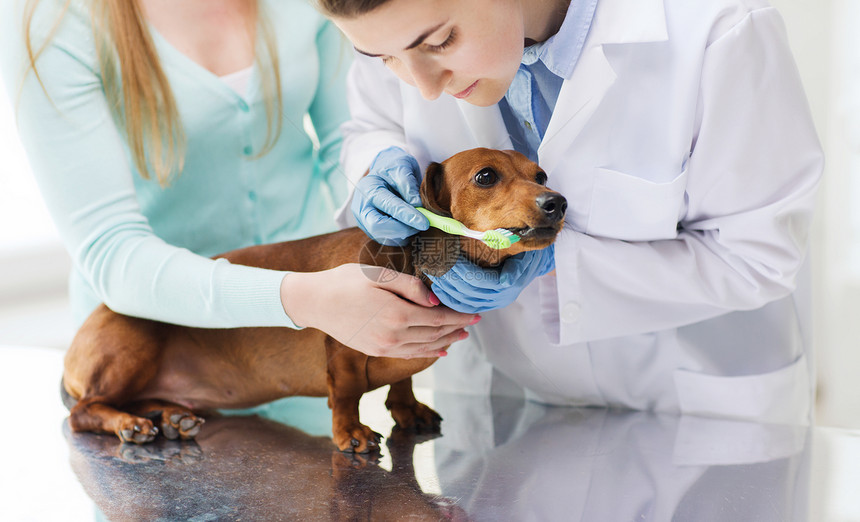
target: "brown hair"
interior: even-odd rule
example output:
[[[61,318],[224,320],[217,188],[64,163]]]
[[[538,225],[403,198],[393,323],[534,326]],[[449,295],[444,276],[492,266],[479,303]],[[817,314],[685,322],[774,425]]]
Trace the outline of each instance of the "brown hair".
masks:
[[[162,68],[138,0],[89,0],[92,24],[104,90],[115,120],[124,131],[136,168],[145,179],[151,178],[150,165],[160,185],[168,185],[172,174],[182,172],[185,142],[185,136],[171,88]],[[271,151],[282,129],[282,98],[278,59],[273,34],[265,16],[259,16],[259,7],[255,1],[254,10],[263,45],[255,45],[255,61],[259,66],[264,57],[270,64],[258,67],[262,79],[264,100],[268,116],[267,137],[258,157]],[[31,39],[31,26],[39,0],[29,0],[24,19],[24,34],[29,63],[43,89],[47,93],[35,64],[49,44],[68,10],[71,0],[66,0],[56,23],[39,49],[34,51]]]
[[[329,17],[346,18],[353,18],[367,13],[387,3],[390,0],[316,0],[317,7],[324,14]]]

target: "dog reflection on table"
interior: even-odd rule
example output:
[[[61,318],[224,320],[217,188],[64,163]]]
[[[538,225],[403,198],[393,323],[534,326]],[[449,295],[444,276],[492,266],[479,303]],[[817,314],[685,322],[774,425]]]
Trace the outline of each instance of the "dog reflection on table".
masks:
[[[386,404],[399,429],[438,433],[441,416],[414,398],[411,376],[433,364],[436,358],[399,359],[367,356],[314,329],[264,328],[204,329],[184,327],[120,315],[101,305],[83,324],[66,355],[63,388],[72,430],[114,433],[124,442],[147,443],[160,432],[169,438],[191,439],[201,431],[201,412],[216,409],[245,408],[293,395],[327,397],[332,411],[333,441],[341,451],[366,452],[378,449],[380,436],[359,421],[358,404],[363,393],[390,384]],[[357,228],[290,242],[244,248],[218,256],[236,264],[298,272],[320,271],[355,262],[383,267],[377,274],[413,273],[428,283],[426,275],[442,276],[461,254],[484,267],[496,266],[514,254],[549,246],[562,228],[566,202],[561,195],[546,188],[547,175],[534,163],[517,152],[473,148],[427,168],[421,187],[422,204],[428,209],[458,220],[473,230],[509,229],[522,239],[505,250],[495,250],[472,238],[454,238],[434,229],[419,234],[408,248],[379,246]],[[457,248],[429,248],[435,243],[456,241]]]
[[[424,493],[416,480],[412,462],[416,436],[395,429],[387,441],[391,459],[391,472],[375,464],[378,453],[367,455],[343,453],[333,448],[328,437],[311,436],[295,428],[258,416],[216,416],[208,418],[206,428],[192,441],[172,441],[161,438],[148,445],[124,444],[117,446],[115,437],[78,434],[65,427],[72,468],[88,495],[108,520],[465,520],[464,511],[446,499]]]

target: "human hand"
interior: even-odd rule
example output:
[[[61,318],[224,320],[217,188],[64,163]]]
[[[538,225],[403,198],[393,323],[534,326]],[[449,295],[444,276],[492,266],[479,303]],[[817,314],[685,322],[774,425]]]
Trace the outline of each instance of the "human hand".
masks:
[[[513,302],[527,285],[536,277],[546,274],[555,269],[554,245],[543,249],[523,252],[505,260],[501,269],[484,269],[461,257],[451,269],[440,277],[428,276],[433,283],[431,289],[443,304],[455,310],[466,313],[478,313],[489,310],[501,308]]]
[[[480,320],[480,316],[460,313],[439,305],[439,301],[418,278],[385,268],[358,264],[348,264],[320,272],[287,274],[282,281],[281,296],[285,311],[296,325],[317,328],[349,347],[371,356],[403,358],[445,356],[444,347],[469,336],[463,328]]]
[[[353,198],[351,208],[360,228],[370,237],[380,244],[402,246],[406,244],[411,236],[429,227],[429,221],[413,207],[421,205],[419,190],[420,182],[420,172],[418,164],[414,157],[397,147],[390,147],[377,155],[370,167],[368,174],[358,181]]]

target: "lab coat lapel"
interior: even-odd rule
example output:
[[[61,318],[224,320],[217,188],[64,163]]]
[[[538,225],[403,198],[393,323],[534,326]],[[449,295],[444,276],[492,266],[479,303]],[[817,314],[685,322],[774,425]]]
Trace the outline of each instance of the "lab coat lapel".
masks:
[[[577,137],[600,103],[607,91],[615,81],[616,75],[603,53],[602,45],[583,50],[578,64],[570,80],[563,83],[555,109],[548,125],[546,133],[538,150],[539,162],[544,169],[553,170],[573,140]]]
[[[545,170],[553,170],[594,113],[618,76],[606,56],[604,46],[608,44],[621,44],[664,41],[668,38],[663,0],[601,0],[598,4],[593,23],[579,61],[570,78],[563,83],[553,114],[538,152],[540,164]]]

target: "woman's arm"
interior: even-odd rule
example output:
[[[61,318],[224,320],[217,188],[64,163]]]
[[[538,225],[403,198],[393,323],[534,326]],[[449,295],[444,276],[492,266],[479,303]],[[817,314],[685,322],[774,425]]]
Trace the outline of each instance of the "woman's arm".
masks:
[[[102,89],[87,14],[71,9],[37,63],[44,90],[32,72],[23,77],[25,55],[20,26],[2,35],[2,71],[10,94],[20,93],[16,105],[21,138],[44,199],[75,266],[102,301],[119,313],[197,327],[293,326],[281,307],[279,289],[284,273],[232,265],[223,260],[215,261],[170,245],[156,236],[139,208],[124,142],[113,120]],[[35,48],[39,48],[56,18],[52,2],[42,2],[34,22]],[[14,2],[5,2],[4,19],[23,20]]]

